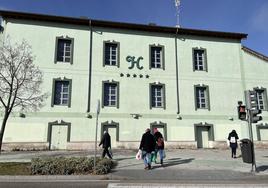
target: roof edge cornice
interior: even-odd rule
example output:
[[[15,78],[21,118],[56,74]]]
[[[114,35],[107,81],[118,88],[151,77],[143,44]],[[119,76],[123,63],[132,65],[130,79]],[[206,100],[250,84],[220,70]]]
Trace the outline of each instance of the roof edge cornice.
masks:
[[[211,37],[228,38],[233,39],[237,39],[241,40],[242,39],[247,38],[247,34],[241,33],[223,32],[217,31],[203,30],[183,28],[172,27],[148,25],[128,23],[117,22],[107,21],[95,20],[87,18],[81,18],[67,17],[51,15],[39,14],[33,13],[19,12],[3,10],[0,10],[0,15],[5,18],[7,18],[33,20],[52,22],[71,24],[89,26],[89,21],[92,25],[90,26],[110,28],[123,29],[140,31],[155,32],[171,34],[186,35],[204,36]]]
[[[268,57],[267,56],[253,50],[245,46],[242,46],[242,50],[243,50],[248,53],[254,56],[267,62],[268,62]]]

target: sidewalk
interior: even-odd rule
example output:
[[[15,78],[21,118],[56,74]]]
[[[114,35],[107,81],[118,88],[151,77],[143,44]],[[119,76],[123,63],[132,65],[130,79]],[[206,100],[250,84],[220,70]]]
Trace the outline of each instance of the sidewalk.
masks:
[[[248,183],[263,183],[268,185],[268,150],[262,149],[256,149],[256,156],[257,168],[260,172],[258,173],[251,174],[251,164],[243,163],[241,156],[235,159],[231,158],[231,153],[229,150],[207,149],[189,150],[191,149],[179,149],[175,150],[167,150],[166,153],[167,157],[164,161],[164,167],[153,163],[153,170],[144,170],[143,160],[135,160],[136,151],[130,150],[113,150],[114,158],[118,162],[118,166],[109,174],[102,176],[94,176],[90,175],[84,176],[33,176],[26,178],[34,181],[39,179],[48,180],[57,180],[70,179],[87,181],[85,180],[110,180],[114,181],[118,180],[139,181],[144,181],[148,182],[157,180],[161,180],[164,182],[174,182],[178,181],[187,182],[194,182],[192,181],[203,182],[212,181],[219,182],[230,182],[239,183],[243,182]],[[94,156],[94,151],[43,151],[29,152],[26,151],[22,152],[3,152],[0,156],[0,162],[29,162],[34,157],[45,157],[50,156],[54,157],[67,156]],[[0,176],[0,181],[14,181],[18,180],[23,181],[23,176]],[[240,152],[238,149],[238,156],[240,156]],[[101,151],[98,151],[99,156]]]

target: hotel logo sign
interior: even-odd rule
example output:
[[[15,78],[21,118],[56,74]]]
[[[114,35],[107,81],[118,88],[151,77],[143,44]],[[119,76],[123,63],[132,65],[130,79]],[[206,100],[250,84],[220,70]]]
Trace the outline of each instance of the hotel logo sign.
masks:
[[[143,56],[142,58],[141,56],[136,59],[138,60],[135,60],[135,56],[127,56],[126,59],[126,61],[131,63],[130,67],[129,68],[129,69],[133,69],[136,64],[136,67],[141,70],[142,68],[143,70],[143,66],[140,66],[140,60],[143,60]]]

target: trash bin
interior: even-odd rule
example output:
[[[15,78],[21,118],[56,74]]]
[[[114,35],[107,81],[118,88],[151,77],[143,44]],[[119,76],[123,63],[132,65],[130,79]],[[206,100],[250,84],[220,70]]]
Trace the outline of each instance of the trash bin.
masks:
[[[242,159],[244,163],[253,163],[253,157],[252,144],[251,140],[247,139],[242,139],[240,144]]]

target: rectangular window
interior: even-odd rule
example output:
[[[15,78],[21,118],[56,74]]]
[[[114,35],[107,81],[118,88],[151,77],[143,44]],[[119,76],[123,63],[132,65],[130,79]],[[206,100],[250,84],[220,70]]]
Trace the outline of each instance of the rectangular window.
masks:
[[[266,90],[260,89],[255,89],[257,97],[258,109],[266,111],[267,109],[267,97]]]
[[[156,108],[163,108],[164,106],[164,90],[163,85],[151,85],[151,107]]]
[[[116,43],[105,43],[105,55],[104,64],[106,65],[117,66],[118,64],[118,44]]]
[[[193,56],[194,66],[194,70],[201,71],[207,71],[206,62],[206,51],[202,49],[193,49]]]
[[[206,87],[195,87],[196,101],[196,109],[209,109],[209,103],[208,92],[208,88]]]
[[[57,53],[56,51],[57,55],[56,60],[58,62],[63,62],[70,63],[72,60],[72,40],[68,39],[64,39],[58,38],[57,41]]]
[[[118,104],[118,84],[116,83],[104,83],[103,93],[104,97],[103,105],[106,106],[116,106],[117,108]]]
[[[158,47],[152,46],[151,49],[151,68],[163,68],[163,52],[162,47]]]
[[[70,82],[68,81],[57,81],[56,79],[55,83],[54,94],[54,105],[63,105],[65,106],[69,105],[70,95]]]

